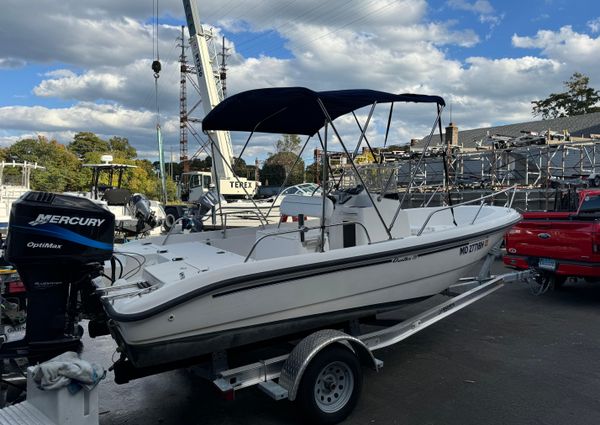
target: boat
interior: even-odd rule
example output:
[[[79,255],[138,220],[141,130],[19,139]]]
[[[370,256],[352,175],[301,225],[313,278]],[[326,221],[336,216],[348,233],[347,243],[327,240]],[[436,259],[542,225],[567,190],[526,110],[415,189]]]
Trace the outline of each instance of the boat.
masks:
[[[125,171],[138,167],[134,165],[114,163],[112,155],[103,155],[99,164],[85,164],[81,166],[92,169],[92,180],[90,184],[90,190],[86,192],[65,192],[68,194],[72,194],[90,199],[112,212],[115,217],[115,231],[118,236],[122,236],[126,238],[159,235],[162,231],[162,227],[166,217],[164,209],[160,202],[148,199],[143,193],[133,193],[127,189],[122,187],[123,177]],[[100,183],[106,179],[107,184]]]
[[[299,218],[296,222],[183,234],[176,233],[130,242],[117,248],[109,244],[110,217],[92,205],[71,203],[54,195],[33,192],[12,209],[11,224],[16,235],[7,242],[7,258],[23,273],[23,281],[32,295],[29,307],[38,313],[28,315],[27,332],[45,341],[64,332],[65,308],[54,309],[47,306],[80,305],[89,311],[91,336],[109,332],[117,342],[121,356],[114,365],[117,382],[186,365],[201,356],[308,331],[330,327],[439,294],[463,276],[502,240],[503,234],[521,218],[513,208],[485,204],[403,209],[401,201],[372,193],[363,183],[344,189],[329,184],[319,197],[288,195],[281,202],[280,213]],[[336,118],[367,106],[413,102],[436,105],[438,122],[445,101],[439,96],[388,93],[370,90],[349,90],[317,92],[304,88],[269,88],[240,93],[221,102],[203,119],[203,130],[208,137],[217,130],[317,135],[326,155],[332,131],[351,157],[337,130]],[[44,237],[44,243],[64,246],[35,251],[22,244],[33,236]],[[78,281],[79,299],[61,288]],[[328,182],[327,167],[323,167],[323,181]],[[43,284],[52,284],[53,296]],[[59,227],[46,228],[47,220]],[[305,216],[318,218],[305,222]],[[43,293],[38,302],[34,294]],[[359,130],[364,136],[367,125]]]
[[[25,193],[31,190],[30,185],[32,170],[45,170],[45,167],[40,166],[36,163],[25,162],[5,161],[0,161],[0,233],[5,237],[8,228],[9,216],[12,205],[12,203]],[[16,181],[13,174],[4,171],[10,169],[19,170]]]
[[[363,185],[347,189],[324,192],[320,197],[287,195],[280,204],[280,213],[301,218],[298,222],[182,235],[172,234],[156,240],[127,245],[125,255],[115,254],[123,266],[116,274],[129,276],[107,287],[102,301],[113,327],[111,331],[135,367],[147,367],[279,336],[330,325],[350,318],[373,314],[402,303],[422,299],[441,292],[483,258],[521,216],[512,209],[485,205],[469,205],[446,208],[401,209],[398,200],[373,196]],[[208,135],[217,130],[314,135],[326,124],[335,130],[335,118],[364,106],[387,102],[423,102],[443,106],[443,99],[437,96],[397,95],[368,90],[317,92],[302,88],[276,88],[255,90],[229,97],[203,119],[203,129]],[[315,225],[307,226],[303,219],[307,216],[320,218]]]
[[[212,218],[211,224],[215,227],[219,225],[226,228],[264,225],[268,223],[276,223],[279,221],[287,221],[289,217],[280,215],[280,206],[283,200],[287,195],[304,196],[321,196],[321,188],[315,183],[302,183],[284,188],[280,188],[280,192],[276,195],[264,199],[242,200],[232,200],[228,201],[221,197],[219,205],[215,205],[214,212],[207,210],[203,218],[205,222]],[[223,217],[223,223],[218,223],[217,218]],[[212,199],[217,199],[215,193]]]

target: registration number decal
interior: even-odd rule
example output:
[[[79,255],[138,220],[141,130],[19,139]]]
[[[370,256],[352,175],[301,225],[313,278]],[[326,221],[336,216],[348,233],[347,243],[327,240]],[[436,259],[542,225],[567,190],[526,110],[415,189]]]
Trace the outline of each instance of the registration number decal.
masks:
[[[488,246],[489,241],[487,239],[465,245],[461,246],[459,249],[459,255],[465,255],[471,253],[476,252]]]

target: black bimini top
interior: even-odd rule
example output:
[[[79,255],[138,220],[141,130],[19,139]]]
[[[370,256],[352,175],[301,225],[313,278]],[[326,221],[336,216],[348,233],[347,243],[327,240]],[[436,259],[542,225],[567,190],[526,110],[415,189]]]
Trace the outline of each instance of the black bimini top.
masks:
[[[324,126],[326,117],[318,101],[322,102],[331,120],[374,103],[408,102],[423,103],[435,103],[441,106],[446,105],[442,97],[416,94],[394,94],[367,89],[327,91],[317,92],[301,87],[288,87],[286,88],[268,88],[246,91],[227,98],[216,106],[202,121],[203,131],[216,130],[238,131],[304,135],[311,136]]]

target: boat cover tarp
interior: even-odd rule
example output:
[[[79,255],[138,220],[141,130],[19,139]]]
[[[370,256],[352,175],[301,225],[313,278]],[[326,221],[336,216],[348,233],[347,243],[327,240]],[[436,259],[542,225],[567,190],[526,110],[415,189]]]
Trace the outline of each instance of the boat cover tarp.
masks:
[[[325,125],[326,117],[318,102],[320,98],[332,121],[338,117],[374,103],[406,102],[425,103],[436,103],[444,107],[445,103],[442,97],[416,94],[393,94],[379,91],[362,89],[315,92],[309,89],[300,87],[289,87],[285,88],[268,88],[246,91],[227,98],[217,105],[202,121],[202,130],[252,131],[268,133],[313,135]]]

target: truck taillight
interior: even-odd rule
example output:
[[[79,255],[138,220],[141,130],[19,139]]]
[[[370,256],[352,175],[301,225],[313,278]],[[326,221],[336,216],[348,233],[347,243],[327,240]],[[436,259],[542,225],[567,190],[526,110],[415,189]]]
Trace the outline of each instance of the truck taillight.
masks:
[[[600,254],[600,233],[594,233],[592,236],[592,249],[594,254]]]

